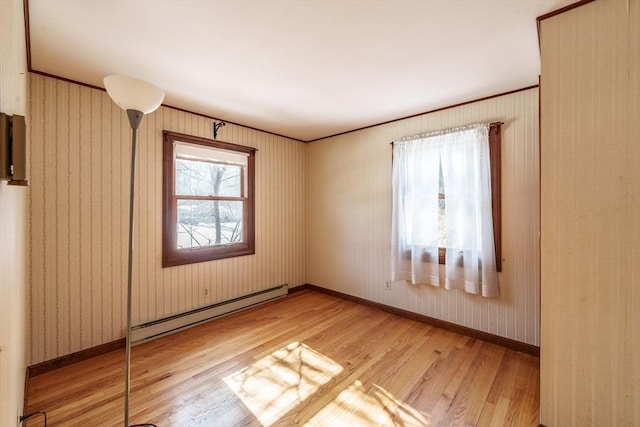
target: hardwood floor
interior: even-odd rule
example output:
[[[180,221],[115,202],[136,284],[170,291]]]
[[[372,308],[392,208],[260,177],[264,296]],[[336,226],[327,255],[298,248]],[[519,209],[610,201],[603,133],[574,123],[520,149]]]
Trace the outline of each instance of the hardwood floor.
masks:
[[[131,423],[154,422],[158,427],[177,426],[382,426],[450,426],[454,425],[537,426],[539,401],[539,362],[537,358],[317,292],[303,291],[283,299],[134,347],[132,354]],[[49,426],[118,426],[123,424],[124,350],[119,350],[35,377],[29,381],[27,404],[29,411],[44,410],[48,415]],[[41,426],[43,421],[33,418],[28,427]]]

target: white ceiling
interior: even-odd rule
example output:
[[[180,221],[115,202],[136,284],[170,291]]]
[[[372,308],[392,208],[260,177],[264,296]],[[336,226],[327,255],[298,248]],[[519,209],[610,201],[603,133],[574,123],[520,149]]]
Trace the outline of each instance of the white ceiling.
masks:
[[[165,104],[306,141],[536,84],[540,70],[536,17],[574,2],[574,0],[343,0],[248,0],[244,1],[144,0],[28,0],[31,69],[103,88],[104,75],[122,74],[152,82],[166,92]]]

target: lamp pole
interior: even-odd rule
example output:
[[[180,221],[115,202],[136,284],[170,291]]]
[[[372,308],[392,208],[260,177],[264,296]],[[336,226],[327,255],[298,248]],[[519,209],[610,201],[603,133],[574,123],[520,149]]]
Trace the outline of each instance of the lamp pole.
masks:
[[[132,131],[131,162],[129,209],[128,265],[127,280],[126,321],[125,378],[124,407],[124,427],[148,426],[156,426],[150,423],[137,424],[129,426],[130,375],[131,343],[132,311],[132,291],[133,285],[132,280],[133,260],[134,226],[134,210],[135,186],[137,131],[144,115],[155,111],[161,104],[164,98],[164,93],[156,87],[143,81],[128,77],[112,75],[103,79],[108,94],[115,103],[126,111]]]
[[[129,427],[129,409],[130,387],[130,365],[131,343],[132,293],[133,246],[134,240],[134,209],[136,158],[137,132],[140,123],[144,115],[142,112],[128,108],[127,113],[132,130],[131,160],[130,179],[129,221],[128,258],[127,297],[127,304],[126,313],[127,319],[126,328],[125,383],[124,426]]]

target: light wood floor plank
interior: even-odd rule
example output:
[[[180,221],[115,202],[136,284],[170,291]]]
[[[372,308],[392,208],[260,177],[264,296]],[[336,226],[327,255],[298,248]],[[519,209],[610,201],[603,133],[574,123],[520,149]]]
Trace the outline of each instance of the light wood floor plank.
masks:
[[[283,299],[134,347],[132,355],[131,423],[153,422],[160,427],[179,426],[356,426],[360,425],[421,426],[479,425],[484,426],[535,426],[538,422],[539,390],[539,359],[534,357],[331,296],[305,290]],[[50,426],[118,426],[122,425],[123,403],[124,351],[117,351],[31,378],[26,401],[29,411],[46,410]],[[38,420],[29,420],[28,427],[39,426]]]

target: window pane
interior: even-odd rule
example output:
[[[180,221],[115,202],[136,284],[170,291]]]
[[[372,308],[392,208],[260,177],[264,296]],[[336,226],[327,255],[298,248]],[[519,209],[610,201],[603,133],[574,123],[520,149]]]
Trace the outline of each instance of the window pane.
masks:
[[[244,202],[240,201],[182,200],[178,200],[177,231],[177,249],[193,248],[210,246],[223,245],[242,242],[243,206]]]
[[[240,166],[210,162],[181,159],[175,159],[175,190],[177,195],[217,196],[230,197],[242,197],[240,175],[244,169]]]
[[[445,199],[440,198],[438,203],[439,207],[438,212],[438,247],[442,248],[446,248],[446,218],[445,203]]]
[[[441,249],[446,247],[446,216],[445,189],[442,168],[442,164],[440,161],[439,170],[439,185],[438,218],[438,245]]]

